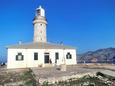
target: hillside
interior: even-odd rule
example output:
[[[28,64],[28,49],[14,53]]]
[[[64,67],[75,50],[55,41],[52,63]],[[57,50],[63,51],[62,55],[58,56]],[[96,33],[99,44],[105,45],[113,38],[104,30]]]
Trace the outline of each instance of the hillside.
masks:
[[[115,48],[104,48],[106,49],[101,49],[94,51],[89,51],[85,53],[78,55],[78,61],[81,62],[81,61],[84,62],[82,61],[89,62],[112,62],[112,61],[115,56]]]

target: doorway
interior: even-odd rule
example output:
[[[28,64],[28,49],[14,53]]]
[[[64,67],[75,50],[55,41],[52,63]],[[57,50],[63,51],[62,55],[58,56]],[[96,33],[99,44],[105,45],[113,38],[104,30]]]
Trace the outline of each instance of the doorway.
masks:
[[[49,53],[45,53],[44,56],[44,63],[47,64],[50,62],[49,55]]]

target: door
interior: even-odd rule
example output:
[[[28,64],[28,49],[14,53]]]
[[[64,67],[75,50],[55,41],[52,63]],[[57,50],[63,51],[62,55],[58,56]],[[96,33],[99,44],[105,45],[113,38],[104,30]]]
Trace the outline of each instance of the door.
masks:
[[[47,64],[50,62],[49,59],[49,53],[45,53],[44,58],[44,63]]]

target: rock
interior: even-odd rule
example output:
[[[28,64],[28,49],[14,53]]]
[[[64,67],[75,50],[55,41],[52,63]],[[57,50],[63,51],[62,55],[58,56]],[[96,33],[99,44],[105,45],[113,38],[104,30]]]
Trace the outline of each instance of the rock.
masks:
[[[62,64],[61,67],[61,71],[66,71],[66,64]]]

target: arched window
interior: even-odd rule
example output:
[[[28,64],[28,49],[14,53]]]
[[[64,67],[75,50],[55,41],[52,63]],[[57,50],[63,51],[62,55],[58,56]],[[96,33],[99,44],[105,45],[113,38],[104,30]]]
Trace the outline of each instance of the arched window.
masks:
[[[18,53],[16,56],[16,61],[22,61],[24,58],[25,57],[21,54],[23,53]]]
[[[69,51],[66,55],[66,59],[72,59],[72,56]]]

